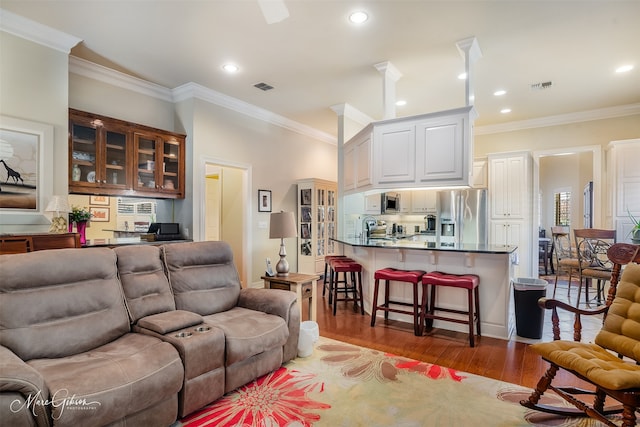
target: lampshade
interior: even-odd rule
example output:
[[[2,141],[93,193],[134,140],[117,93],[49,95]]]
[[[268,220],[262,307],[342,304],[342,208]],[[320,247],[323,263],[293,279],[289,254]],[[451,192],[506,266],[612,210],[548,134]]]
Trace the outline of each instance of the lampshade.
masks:
[[[46,207],[45,212],[53,212],[57,213],[64,212],[68,212],[71,210],[68,203],[68,199],[66,196],[54,195],[51,199]]]
[[[270,217],[270,229],[269,238],[284,238],[297,237],[297,229],[295,217],[293,212],[284,212],[272,213]]]

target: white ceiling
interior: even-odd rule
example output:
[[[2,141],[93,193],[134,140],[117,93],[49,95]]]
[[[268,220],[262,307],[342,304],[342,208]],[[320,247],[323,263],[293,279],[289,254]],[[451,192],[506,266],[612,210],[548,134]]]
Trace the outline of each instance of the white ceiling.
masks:
[[[465,106],[464,82],[456,78],[464,69],[464,61],[456,47],[457,41],[476,36],[483,57],[475,63],[475,104],[478,114],[477,127],[620,106],[640,104],[640,1],[575,1],[526,1],[504,0],[483,1],[323,0],[285,0],[290,16],[279,23],[266,24],[257,0],[164,0],[160,1],[72,0],[1,0],[0,7],[84,40],[71,51],[73,55],[172,89],[190,81],[270,111],[329,134],[336,135],[336,115],[329,107],[346,102],[374,119],[383,119],[382,77],[373,65],[388,60],[403,74],[396,84],[397,98],[407,100],[407,106],[396,109],[399,117]],[[357,27],[347,21],[348,14],[357,8],[369,12],[370,20]],[[224,73],[220,67],[227,62],[235,62],[241,69],[235,76]],[[553,86],[545,91],[531,91],[530,84],[552,80]],[[616,75],[615,68],[624,64],[635,64],[634,71]],[[261,81],[276,87],[266,93],[252,86]],[[498,89],[508,90],[500,99],[492,94]],[[513,109],[507,116],[499,112],[504,106]]]

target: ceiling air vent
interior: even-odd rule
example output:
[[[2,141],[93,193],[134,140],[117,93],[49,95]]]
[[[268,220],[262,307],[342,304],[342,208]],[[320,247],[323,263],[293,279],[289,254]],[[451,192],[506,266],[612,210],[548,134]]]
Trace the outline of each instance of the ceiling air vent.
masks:
[[[533,91],[538,91],[548,89],[553,85],[552,81],[545,81],[547,82],[543,82],[535,83],[530,85],[530,89]]]
[[[254,88],[255,87],[264,91],[267,91],[273,89],[274,87],[266,83],[262,82],[254,84]]]

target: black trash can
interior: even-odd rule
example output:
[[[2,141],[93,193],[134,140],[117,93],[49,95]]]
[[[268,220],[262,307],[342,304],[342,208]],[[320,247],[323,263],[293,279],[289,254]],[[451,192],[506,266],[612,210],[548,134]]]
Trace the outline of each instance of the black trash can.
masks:
[[[514,289],[515,314],[516,318],[516,331],[518,336],[535,339],[539,339],[542,337],[544,320],[544,309],[538,305],[538,300],[546,295],[547,281],[541,279],[529,278],[516,278],[513,283]]]

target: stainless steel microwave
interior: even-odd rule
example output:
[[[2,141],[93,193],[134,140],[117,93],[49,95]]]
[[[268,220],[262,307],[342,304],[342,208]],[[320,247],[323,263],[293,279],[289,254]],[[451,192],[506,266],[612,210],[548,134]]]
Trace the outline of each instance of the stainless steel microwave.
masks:
[[[382,204],[381,202],[382,210],[381,208],[383,214],[395,213],[399,213],[401,208],[400,206],[401,202],[400,193],[395,192],[382,193]]]

